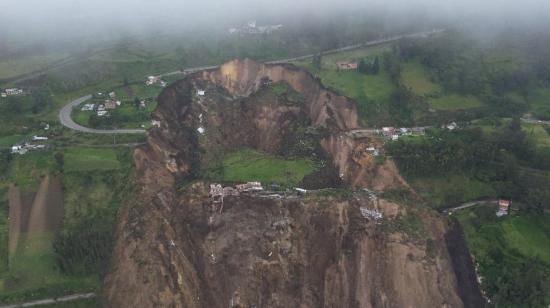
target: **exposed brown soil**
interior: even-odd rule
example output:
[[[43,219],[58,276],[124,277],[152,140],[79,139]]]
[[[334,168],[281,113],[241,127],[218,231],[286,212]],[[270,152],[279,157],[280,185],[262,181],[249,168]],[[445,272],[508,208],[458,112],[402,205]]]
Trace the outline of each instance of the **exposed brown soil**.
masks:
[[[63,197],[60,178],[47,176],[42,181],[37,192],[22,192],[14,185],[10,185],[9,192],[9,215],[10,219],[9,240],[9,246],[10,256],[16,252],[21,237],[46,232],[53,232],[59,229],[63,216]]]
[[[219,69],[194,75],[167,88],[160,96],[155,118],[161,122],[161,127],[149,130],[147,144],[136,149],[134,156],[141,189],[122,211],[111,269],[105,280],[103,292],[107,307],[465,307],[469,301],[462,300],[477,293],[462,294],[445,239],[448,222],[429,210],[411,209],[387,200],[372,201],[359,190],[350,195],[336,192],[278,199],[249,195],[226,198],[222,208],[208,197],[207,183],[180,184],[196,178],[200,166],[213,160],[217,152],[245,146],[273,153],[283,153],[296,132],[297,122],[322,127],[327,132],[319,144],[335,166],[329,174],[337,170],[345,185],[381,190],[408,187],[390,159],[380,166],[365,153],[367,145],[378,141],[346,137],[346,130],[357,127],[357,114],[354,103],[325,89],[308,73],[287,65],[264,65],[245,60],[230,62]],[[293,105],[270,96],[262,89],[267,78],[275,82],[285,82],[306,98],[303,104]],[[400,226],[409,211],[413,211],[423,224],[422,233],[407,234]],[[385,218],[381,225],[363,217],[359,209],[364,206],[381,211]],[[435,249],[428,255],[426,251],[426,239],[432,239]],[[195,96],[197,88],[206,89],[208,95],[202,99]],[[205,135],[197,133],[197,127],[205,128]],[[459,283],[476,283],[463,277]],[[458,266],[471,267],[463,259]]]

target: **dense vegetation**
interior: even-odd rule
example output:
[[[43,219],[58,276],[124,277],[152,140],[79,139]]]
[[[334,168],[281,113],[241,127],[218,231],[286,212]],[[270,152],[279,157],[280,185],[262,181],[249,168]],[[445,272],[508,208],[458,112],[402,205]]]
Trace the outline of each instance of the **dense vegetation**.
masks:
[[[439,177],[465,173],[482,182],[490,183],[499,196],[526,202],[528,209],[540,213],[546,208],[550,208],[548,187],[550,183],[549,169],[550,157],[543,155],[537,155],[537,149],[522,130],[517,117],[503,130],[488,134],[477,128],[456,131],[440,130],[429,130],[425,137],[414,141],[402,140],[388,144],[387,149],[396,160],[402,172],[410,178],[421,177]],[[462,193],[454,194],[450,192],[446,201],[448,206],[459,203],[464,200],[452,200],[457,194],[459,198]],[[532,170],[539,167],[543,170]]]
[[[531,215],[527,214],[515,215],[504,218],[498,218],[494,215],[495,207],[485,206],[458,212],[458,218],[463,226],[469,247],[479,265],[478,271],[482,278],[482,286],[497,307],[543,307],[550,302],[549,290],[550,284],[550,247],[548,243],[550,239],[550,216]]]

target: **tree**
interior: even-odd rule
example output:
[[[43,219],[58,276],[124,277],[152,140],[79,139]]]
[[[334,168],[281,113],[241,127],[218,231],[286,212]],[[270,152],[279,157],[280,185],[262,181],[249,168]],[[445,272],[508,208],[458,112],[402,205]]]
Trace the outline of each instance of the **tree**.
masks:
[[[5,174],[9,166],[10,161],[12,160],[12,156],[9,150],[0,150],[0,174]]]
[[[375,59],[373,64],[372,65],[372,70],[371,68],[372,74],[376,75],[379,74],[380,69],[380,65],[378,55]]]
[[[134,105],[136,109],[139,109],[140,105],[140,100],[137,96],[134,100]]]
[[[313,66],[317,69],[320,70],[322,65],[322,55],[323,54],[319,53],[315,55],[314,54],[312,61]]]
[[[32,113],[36,114],[40,112],[48,109],[52,106],[53,102],[51,98],[51,94],[49,89],[45,86],[40,88],[33,91],[32,90],[31,97],[31,104],[32,102],[31,109]]]
[[[412,125],[413,123],[412,113],[409,106],[410,102],[413,97],[409,90],[401,86],[396,89],[390,98],[389,109],[390,114],[395,124],[401,127],[407,127]]]
[[[363,59],[361,59],[358,65],[358,67],[357,69],[359,73],[364,74],[368,74],[369,72],[369,64]]]
[[[64,154],[62,152],[58,152],[56,153],[55,153],[54,157],[58,167],[59,171],[62,171],[64,166]]]

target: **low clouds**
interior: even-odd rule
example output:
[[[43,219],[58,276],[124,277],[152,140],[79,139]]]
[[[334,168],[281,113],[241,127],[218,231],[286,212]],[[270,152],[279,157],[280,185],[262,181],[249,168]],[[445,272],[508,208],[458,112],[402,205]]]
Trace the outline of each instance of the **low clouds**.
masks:
[[[0,35],[16,34],[32,37],[67,37],[77,35],[96,35],[100,33],[112,34],[130,32],[139,32],[168,27],[174,28],[223,26],[247,19],[260,19],[265,16],[272,18],[290,16],[299,16],[303,14],[320,16],[336,11],[365,12],[366,14],[376,12],[396,18],[409,14],[420,14],[436,19],[465,23],[486,21],[488,23],[516,24],[536,23],[545,20],[550,12],[550,1],[545,0],[406,0],[219,0],[32,0],[1,0],[0,5]]]

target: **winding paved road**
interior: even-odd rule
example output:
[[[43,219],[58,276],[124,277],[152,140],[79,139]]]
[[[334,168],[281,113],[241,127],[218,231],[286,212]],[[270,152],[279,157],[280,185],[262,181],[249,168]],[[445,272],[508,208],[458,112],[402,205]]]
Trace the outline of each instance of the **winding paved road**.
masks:
[[[59,113],[59,119],[62,125],[70,129],[78,131],[87,133],[104,134],[141,134],[145,133],[145,129],[113,129],[109,130],[95,129],[82,126],[74,122],[71,116],[72,110],[77,107],[84,102],[91,99],[93,95],[87,95],[72,101],[68,104],[63,107]]]
[[[73,121],[71,116],[72,110],[80,105],[84,102],[91,99],[92,95],[86,95],[70,102],[61,109],[59,113],[59,119],[62,125],[73,130],[87,133],[102,134],[141,134],[145,133],[145,129],[113,129],[109,130],[88,128],[80,125]],[[432,30],[434,31],[429,31],[397,36],[370,41],[365,43],[352,45],[322,52],[324,55],[336,53],[355,49],[383,44],[399,40],[404,38],[425,37],[445,31],[446,30]],[[186,75],[201,71],[215,69],[220,66],[200,66],[202,67],[191,68],[162,74],[158,77],[163,77],[183,74]],[[264,62],[268,64],[282,64],[302,60],[309,59],[315,56],[315,53],[303,56]]]

